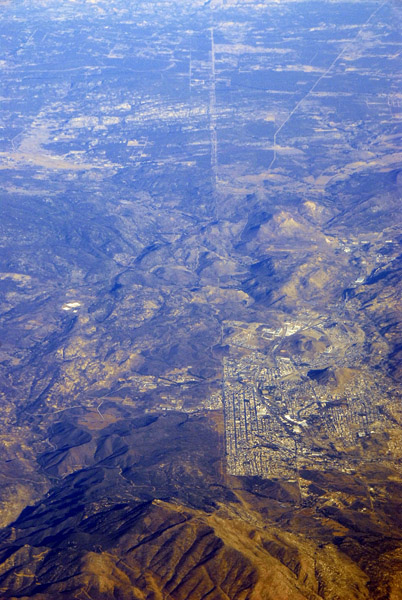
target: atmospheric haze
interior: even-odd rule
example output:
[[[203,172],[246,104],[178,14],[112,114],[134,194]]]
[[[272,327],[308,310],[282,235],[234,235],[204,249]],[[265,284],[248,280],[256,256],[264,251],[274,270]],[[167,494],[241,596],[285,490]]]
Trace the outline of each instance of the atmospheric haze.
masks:
[[[402,566],[401,241],[401,89],[402,6],[395,0],[157,0],[4,0],[0,3],[2,104],[0,150],[1,207],[0,280],[0,599],[16,600],[401,600]]]

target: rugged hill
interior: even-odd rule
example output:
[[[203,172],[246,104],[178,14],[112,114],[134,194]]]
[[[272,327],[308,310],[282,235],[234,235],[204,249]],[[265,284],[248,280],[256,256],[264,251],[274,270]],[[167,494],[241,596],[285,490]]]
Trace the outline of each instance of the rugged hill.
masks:
[[[401,9],[397,2],[350,1],[142,0],[20,0],[0,2],[2,105],[0,153],[1,204],[0,241],[0,600],[396,600],[402,599],[402,527],[401,292],[400,51]]]
[[[145,418],[119,415],[112,402],[105,407],[105,419],[114,415],[116,419],[112,424],[96,423],[96,429],[83,424],[89,417],[81,410],[70,411],[69,419],[52,425],[49,441],[55,448],[41,455],[38,461],[53,483],[50,492],[34,506],[27,507],[10,527],[2,530],[1,589],[4,598],[166,598],[222,598],[279,599],[283,598],[318,599],[398,597],[400,590],[401,555],[400,517],[395,508],[399,501],[402,486],[395,483],[383,484],[384,474],[378,472],[356,476],[333,472],[305,471],[302,476],[309,486],[308,493],[301,496],[297,483],[263,480],[257,477],[233,478],[222,473],[222,431],[207,417],[173,413]],[[65,447],[66,437],[77,445]],[[377,490],[368,494],[367,483]],[[76,468],[79,462],[86,463],[85,468]]]

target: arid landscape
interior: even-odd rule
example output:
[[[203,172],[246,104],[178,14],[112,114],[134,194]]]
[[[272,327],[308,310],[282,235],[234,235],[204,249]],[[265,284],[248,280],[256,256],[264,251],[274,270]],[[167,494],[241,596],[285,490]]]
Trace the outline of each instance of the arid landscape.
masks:
[[[402,98],[401,87],[402,7],[396,1],[222,0],[197,1],[8,0],[1,2],[0,277],[0,600],[400,600],[402,596],[402,523],[401,287]]]

